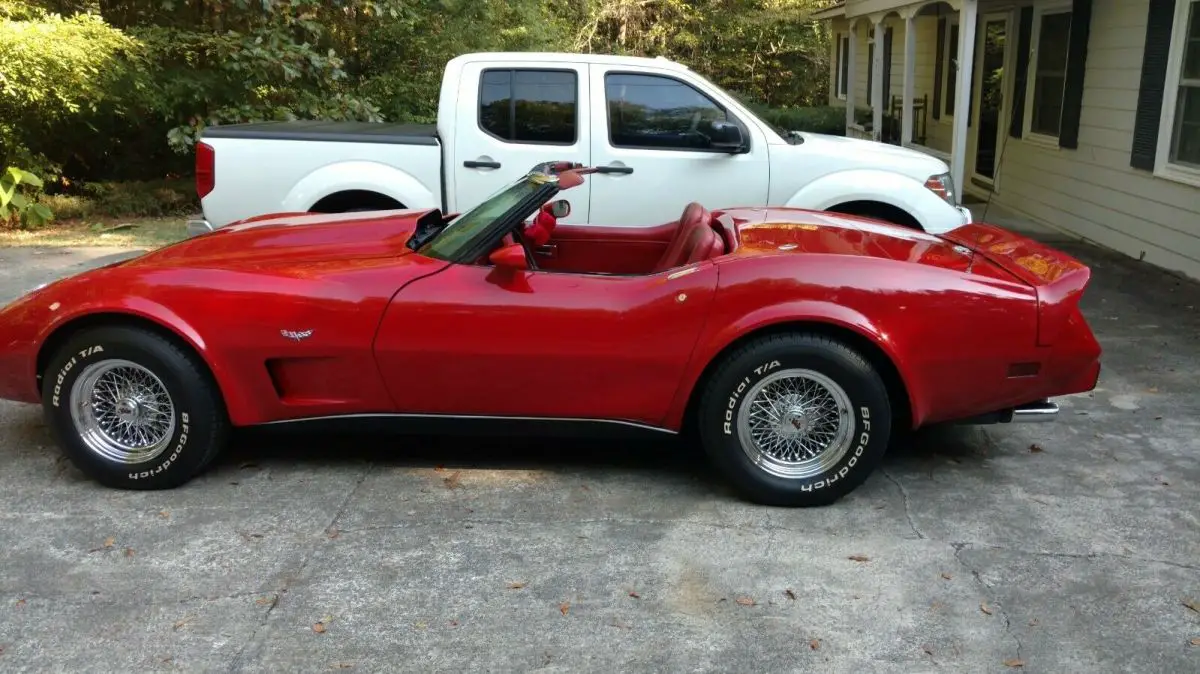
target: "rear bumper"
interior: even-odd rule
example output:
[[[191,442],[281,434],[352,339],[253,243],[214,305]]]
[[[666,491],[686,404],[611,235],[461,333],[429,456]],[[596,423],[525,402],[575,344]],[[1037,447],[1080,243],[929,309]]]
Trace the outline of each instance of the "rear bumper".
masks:
[[[189,237],[195,236],[214,231],[214,228],[208,220],[204,219],[191,219],[186,222],[186,232]]]

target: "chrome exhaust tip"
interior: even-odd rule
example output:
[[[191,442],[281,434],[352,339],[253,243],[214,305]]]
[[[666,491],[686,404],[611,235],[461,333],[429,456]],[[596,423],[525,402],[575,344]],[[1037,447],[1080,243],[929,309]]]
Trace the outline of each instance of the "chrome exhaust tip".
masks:
[[[1016,423],[1028,423],[1047,422],[1055,420],[1059,411],[1059,406],[1055,403],[1045,400],[1041,401],[1020,406],[1013,409],[1011,422]]]

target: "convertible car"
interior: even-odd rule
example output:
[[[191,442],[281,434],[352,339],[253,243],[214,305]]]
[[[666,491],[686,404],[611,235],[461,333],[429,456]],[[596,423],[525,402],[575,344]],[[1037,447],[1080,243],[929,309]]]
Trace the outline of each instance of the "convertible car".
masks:
[[[1077,306],[1091,271],[1073,258],[1000,228],[972,223],[940,237],[864,218],[785,208],[707,208],[690,202],[678,220],[648,227],[557,224],[571,209],[564,196],[597,169],[552,161],[538,166],[475,208],[457,215],[432,210],[325,214],[283,213],[262,216],[38,288],[0,311],[0,398],[40,404],[62,450],[83,473],[111,488],[175,488],[202,472],[221,450],[234,426],[377,420],[424,433],[486,427],[491,432],[675,433],[702,446],[718,472],[748,501],[804,507],[831,503],[864,482],[895,435],[937,422],[986,423],[1053,419],[1058,408],[1049,398],[1093,390],[1099,375],[1101,350]]]

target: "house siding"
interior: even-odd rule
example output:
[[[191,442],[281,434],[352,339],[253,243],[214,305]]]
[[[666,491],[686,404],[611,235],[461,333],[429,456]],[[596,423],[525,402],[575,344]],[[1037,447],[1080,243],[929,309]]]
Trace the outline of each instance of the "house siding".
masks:
[[[993,199],[998,205],[1039,222],[1065,230],[1153,264],[1200,279],[1200,188],[1161,178],[1129,166],[1149,0],[1094,0],[1084,90],[1078,149],[1047,148],[1031,141],[1004,136],[998,190]]]

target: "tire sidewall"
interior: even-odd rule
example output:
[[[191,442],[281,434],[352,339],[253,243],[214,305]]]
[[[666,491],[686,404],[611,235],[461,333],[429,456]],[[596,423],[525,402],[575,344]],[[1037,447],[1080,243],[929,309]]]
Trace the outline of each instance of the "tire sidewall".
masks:
[[[207,461],[213,440],[210,420],[214,412],[212,404],[197,392],[197,387],[188,381],[189,369],[177,353],[160,340],[122,329],[98,329],[77,336],[68,341],[50,363],[44,375],[43,402],[47,422],[64,452],[86,475],[107,486],[131,489],[158,489],[176,486],[190,479]],[[83,442],[72,418],[70,407],[72,387],[87,366],[107,360],[128,360],[146,368],[156,375],[166,388],[174,406],[175,427],[167,449],[149,461],[135,464],[123,464],[101,456]]]
[[[861,484],[878,464],[889,443],[891,424],[890,406],[885,386],[864,359],[837,343],[821,338],[784,338],[767,341],[739,354],[713,380],[700,419],[700,432],[711,459],[723,470],[739,489],[755,500],[769,505],[819,505],[835,501]],[[789,369],[809,369],[829,377],[845,391],[851,406],[852,444],[836,464],[820,474],[803,478],[785,478],[768,473],[753,462],[744,450],[738,435],[737,420],[750,392],[756,384],[775,373]]]

